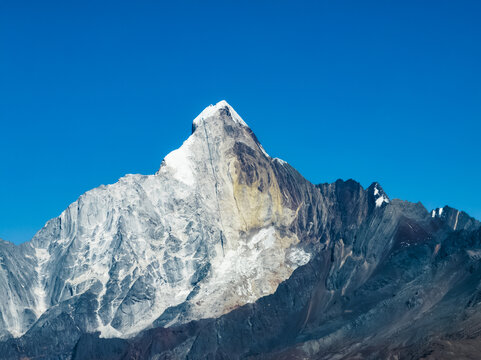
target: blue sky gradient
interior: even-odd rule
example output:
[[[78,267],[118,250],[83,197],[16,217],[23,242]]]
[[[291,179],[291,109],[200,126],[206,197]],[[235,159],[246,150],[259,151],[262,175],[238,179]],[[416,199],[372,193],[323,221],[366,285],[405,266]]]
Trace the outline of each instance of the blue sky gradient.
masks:
[[[41,1],[3,0],[0,4],[0,238],[18,243],[29,240],[47,220],[58,215],[83,192],[100,185],[114,182],[126,173],[154,174],[166,153],[180,146],[190,133],[192,119],[206,106],[225,98],[252,128],[268,153],[289,162],[314,183],[354,178],[364,186],[378,180],[390,197],[422,202],[429,209],[449,204],[481,219],[481,45],[481,1],[203,1]]]

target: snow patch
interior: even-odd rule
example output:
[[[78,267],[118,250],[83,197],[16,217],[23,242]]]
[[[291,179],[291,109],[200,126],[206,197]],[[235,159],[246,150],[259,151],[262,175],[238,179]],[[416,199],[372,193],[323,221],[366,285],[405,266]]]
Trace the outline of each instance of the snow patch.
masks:
[[[282,165],[287,165],[287,162],[279,158],[274,158],[274,160],[278,162]]]
[[[45,273],[43,268],[48,261],[50,257],[48,250],[43,248],[35,248],[35,255],[37,259],[37,265],[35,268],[37,275],[37,282],[34,288],[33,287],[33,292],[37,300],[37,305],[34,311],[39,318],[47,309],[47,305],[46,301],[47,295],[45,289]]]
[[[164,159],[164,165],[171,169],[173,173],[174,178],[179,181],[191,187],[195,182],[195,178],[193,173],[191,160],[190,157],[190,150],[191,138],[187,139],[180,148],[169,153]]]
[[[109,324],[107,325],[103,325],[98,327],[98,331],[100,332],[100,338],[122,338],[123,334],[114,328]]]
[[[296,265],[298,266],[296,267],[302,266],[308,263],[311,258],[311,255],[300,248],[292,248],[287,254],[287,259],[292,263]]]
[[[375,197],[377,197],[375,200],[376,207],[380,207],[384,204],[382,203],[388,203],[390,202],[386,195],[379,190],[376,183],[373,192]]]
[[[437,217],[441,217],[442,213],[443,215],[444,207],[441,208],[433,209],[431,213],[431,217],[433,218]]]
[[[389,200],[384,195],[382,196],[377,199],[376,200],[376,207],[381,207],[383,203],[389,203]]]
[[[310,255],[299,247],[283,248],[285,240],[281,239],[272,225],[261,229],[253,235],[241,238],[235,247],[227,247],[223,255],[221,251],[216,258],[212,259],[211,277],[201,284],[198,294],[191,300],[196,305],[193,312],[195,318],[216,317],[246,303],[253,303],[259,298],[273,293],[277,288],[278,284],[287,278],[298,267],[306,264],[310,259]]]

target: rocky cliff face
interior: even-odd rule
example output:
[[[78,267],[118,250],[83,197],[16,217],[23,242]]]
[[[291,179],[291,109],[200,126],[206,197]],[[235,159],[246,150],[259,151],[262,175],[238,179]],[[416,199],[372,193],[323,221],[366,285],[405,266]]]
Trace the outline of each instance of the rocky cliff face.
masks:
[[[2,296],[0,303],[0,358],[36,357],[50,359],[125,358],[148,359],[175,358],[317,358],[416,356],[439,346],[451,336],[467,337],[476,335],[481,250],[479,222],[460,211],[447,207],[429,212],[421,205],[390,199],[377,182],[365,189],[352,180],[314,186],[284,161],[268,156],[248,126],[226,102],[206,108],[194,121],[192,134],[180,148],[167,155],[155,176],[127,175],[116,183],[89,191],[36,234],[32,241],[19,247],[0,242],[0,272]]]

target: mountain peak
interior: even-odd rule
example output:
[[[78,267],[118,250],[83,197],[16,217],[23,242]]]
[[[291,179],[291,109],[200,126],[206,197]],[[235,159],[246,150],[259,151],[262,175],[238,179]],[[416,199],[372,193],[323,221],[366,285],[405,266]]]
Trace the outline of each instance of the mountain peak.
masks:
[[[222,162],[226,164],[226,159],[234,153],[236,148],[246,146],[254,151],[260,151],[265,157],[269,157],[258,141],[255,135],[245,122],[232,107],[224,99],[214,105],[210,105],[203,110],[193,121],[192,128],[192,133],[187,140],[183,143],[181,147],[171,152],[165,157],[157,174],[161,174],[165,172],[187,185],[192,186],[196,184],[196,174],[202,173],[202,164],[210,164],[214,171],[218,171],[218,164]]]
[[[380,184],[378,182],[374,182],[369,186],[368,190],[371,194],[372,191],[372,195],[374,199],[376,207],[380,207],[385,203],[389,203],[390,201],[389,197],[387,195],[384,191]]]
[[[232,106],[228,104],[224,99],[214,105],[210,105],[203,110],[193,121],[193,133],[196,128],[204,122],[210,119],[215,118],[220,118],[219,114],[220,115],[225,115],[229,118],[235,123],[239,124],[243,126],[248,127],[248,126],[244,121],[233,108]]]
[[[465,212],[451,207],[447,205],[443,207],[434,209],[431,212],[431,217],[434,219],[440,219],[446,222],[450,228],[452,228],[454,231],[464,229],[472,230],[479,227],[479,221],[471,217]]]

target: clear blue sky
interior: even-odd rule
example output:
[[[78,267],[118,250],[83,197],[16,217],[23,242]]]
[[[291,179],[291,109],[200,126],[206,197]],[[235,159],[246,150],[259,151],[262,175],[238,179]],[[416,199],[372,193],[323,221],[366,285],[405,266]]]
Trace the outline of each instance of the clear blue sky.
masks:
[[[166,153],[178,147],[190,133],[192,119],[207,105],[225,98],[253,129],[269,154],[287,160],[312,182],[331,182],[339,178],[354,178],[366,186],[378,180],[391,197],[422,202],[428,209],[449,204],[481,219],[481,1],[218,1],[41,1],[1,0],[0,9],[0,238],[19,243],[29,239],[49,219],[58,215],[82,193],[101,184],[113,183],[126,173],[154,174]]]

